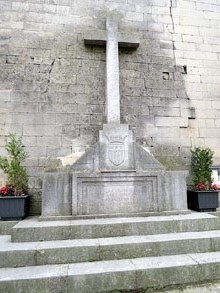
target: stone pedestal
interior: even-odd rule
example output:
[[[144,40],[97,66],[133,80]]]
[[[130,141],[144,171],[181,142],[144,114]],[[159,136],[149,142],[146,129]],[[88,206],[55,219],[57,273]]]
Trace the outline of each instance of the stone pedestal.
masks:
[[[127,158],[119,165],[118,171],[116,165],[109,160],[108,148],[108,138],[106,143],[105,135],[110,133],[107,127],[107,132],[100,132],[101,140],[91,150],[82,157],[72,166],[64,170],[58,170],[55,172],[45,172],[43,179],[43,193],[42,216],[43,219],[59,216],[70,216],[83,218],[92,217],[125,216],[145,215],[158,214],[166,212],[174,212],[172,213],[184,212],[187,210],[186,189],[186,178],[187,172],[183,171],[166,171],[162,165],[152,156],[141,147],[135,143],[131,143],[127,137],[127,148],[130,152],[123,157]],[[126,166],[127,170],[124,170],[123,164]],[[111,163],[113,170],[111,171]]]

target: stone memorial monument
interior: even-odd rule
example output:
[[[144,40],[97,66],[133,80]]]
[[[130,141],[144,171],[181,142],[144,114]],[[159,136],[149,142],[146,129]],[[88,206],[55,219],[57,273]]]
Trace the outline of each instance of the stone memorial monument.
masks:
[[[63,168],[52,170],[44,173],[43,178],[42,211],[42,219],[50,218],[60,216],[83,217],[151,215],[167,212],[183,212],[187,210],[186,191],[186,177],[187,173],[184,171],[166,171],[164,167],[150,154],[135,142],[132,132],[127,124],[120,124],[120,104],[119,81],[119,63],[118,46],[124,47],[137,48],[139,45],[137,38],[124,34],[118,32],[118,23],[114,16],[108,16],[106,22],[106,31],[103,31],[99,36],[98,32],[95,39],[92,34],[84,39],[85,45],[93,45],[106,46],[106,124],[103,125],[103,129],[99,133],[99,141],[73,165]]]

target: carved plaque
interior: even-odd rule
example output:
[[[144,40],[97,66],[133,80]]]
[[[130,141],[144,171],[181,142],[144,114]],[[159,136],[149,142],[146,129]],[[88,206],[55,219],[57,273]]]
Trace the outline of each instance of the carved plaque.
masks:
[[[82,215],[97,214],[134,213],[145,212],[154,210],[155,197],[157,188],[157,177],[142,177],[136,178],[131,176],[130,178],[103,178],[103,180],[92,178],[88,179],[80,184],[78,192],[78,213]]]

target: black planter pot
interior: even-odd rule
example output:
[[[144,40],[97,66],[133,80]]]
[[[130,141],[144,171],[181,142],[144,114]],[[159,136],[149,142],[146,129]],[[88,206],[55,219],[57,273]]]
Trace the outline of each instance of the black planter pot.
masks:
[[[218,191],[215,191],[211,190],[209,191],[187,191],[187,198],[188,208],[192,210],[203,212],[216,211],[216,208],[218,208]]]
[[[0,219],[3,220],[20,220],[24,219],[27,215],[29,211],[30,199],[30,195],[27,195],[23,196],[0,196]]]

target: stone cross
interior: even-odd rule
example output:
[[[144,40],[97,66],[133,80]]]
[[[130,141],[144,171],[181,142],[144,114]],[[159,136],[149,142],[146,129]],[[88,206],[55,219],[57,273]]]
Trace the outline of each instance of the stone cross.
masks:
[[[83,40],[86,45],[93,45],[106,46],[106,115],[107,123],[120,123],[120,103],[119,80],[119,60],[118,47],[135,48],[139,47],[139,42],[136,37],[132,36],[132,34],[122,34],[118,33],[118,22],[114,16],[109,16],[106,20],[106,32],[100,31],[94,33],[94,37],[92,33]],[[107,31],[107,36],[105,35]]]

